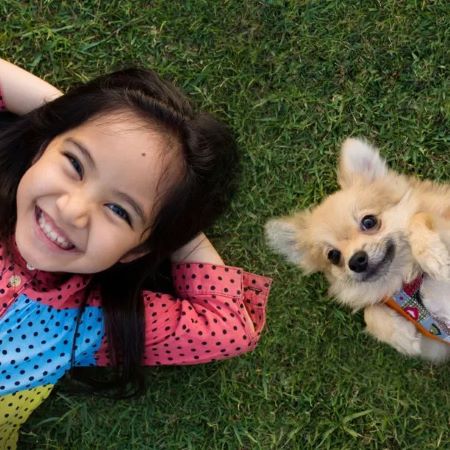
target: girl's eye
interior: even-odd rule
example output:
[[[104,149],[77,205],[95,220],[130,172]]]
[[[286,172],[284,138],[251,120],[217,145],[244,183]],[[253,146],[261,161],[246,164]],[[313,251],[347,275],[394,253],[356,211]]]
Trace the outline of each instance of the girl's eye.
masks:
[[[65,153],[66,158],[68,159],[71,165],[81,179],[83,178],[84,172],[83,167],[77,158],[72,155],[68,153]]]
[[[124,220],[130,225],[131,225],[131,220],[129,215],[126,210],[123,209],[123,208],[116,204],[107,204],[106,206],[115,214]]]
[[[377,227],[379,223],[377,217],[373,215],[367,215],[362,218],[360,225],[362,231],[366,231],[371,230]]]
[[[331,263],[335,265],[338,265],[340,261],[341,257],[341,253],[340,251],[336,249],[333,249],[328,252],[327,256]]]

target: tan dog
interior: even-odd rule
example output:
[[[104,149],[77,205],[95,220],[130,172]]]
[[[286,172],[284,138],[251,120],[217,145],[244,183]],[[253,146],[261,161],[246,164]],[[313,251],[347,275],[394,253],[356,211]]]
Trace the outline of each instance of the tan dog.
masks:
[[[312,210],[303,211],[291,216],[269,221],[266,226],[266,236],[271,247],[308,273],[323,272],[330,283],[330,294],[355,311],[363,308],[368,331],[378,339],[391,345],[403,354],[420,356],[435,361],[450,358],[450,345],[430,339],[419,333],[415,325],[384,304],[383,299],[391,296],[402,289],[403,284],[413,280],[421,273],[425,274],[419,290],[422,304],[450,330],[450,185],[441,185],[428,181],[421,181],[398,174],[388,169],[385,162],[376,150],[364,141],[356,139],[346,139],[342,148],[338,178],[341,189],[330,196]]]

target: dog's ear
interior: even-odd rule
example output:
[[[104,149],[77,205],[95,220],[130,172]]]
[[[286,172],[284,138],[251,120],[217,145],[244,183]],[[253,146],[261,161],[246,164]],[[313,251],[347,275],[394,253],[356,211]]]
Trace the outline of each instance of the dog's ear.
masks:
[[[342,189],[352,186],[357,181],[362,181],[366,183],[370,183],[386,175],[388,171],[385,160],[379,154],[378,150],[373,147],[363,140],[353,138],[349,138],[343,143],[341,151],[340,163],[338,173],[338,181]]]
[[[299,215],[292,217],[285,217],[276,219],[272,219],[267,222],[265,226],[265,234],[268,245],[278,254],[285,257],[290,262],[299,265],[302,261],[304,252],[301,247],[301,243],[298,238],[301,233],[301,220],[295,220]]]

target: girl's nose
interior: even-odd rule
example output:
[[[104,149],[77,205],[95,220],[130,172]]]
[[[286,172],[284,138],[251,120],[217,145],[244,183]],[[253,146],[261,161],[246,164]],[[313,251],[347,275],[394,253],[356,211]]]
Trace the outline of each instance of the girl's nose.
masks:
[[[62,220],[69,224],[78,228],[82,228],[86,227],[89,221],[89,202],[79,193],[72,193],[68,194],[64,194],[57,199],[56,204]]]

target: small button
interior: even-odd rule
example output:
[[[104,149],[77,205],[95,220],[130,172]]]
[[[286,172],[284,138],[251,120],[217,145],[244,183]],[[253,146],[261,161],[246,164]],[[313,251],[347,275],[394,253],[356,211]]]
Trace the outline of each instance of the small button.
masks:
[[[8,287],[13,287],[13,288],[17,287],[21,284],[21,280],[20,276],[16,275],[14,275],[9,278]]]

